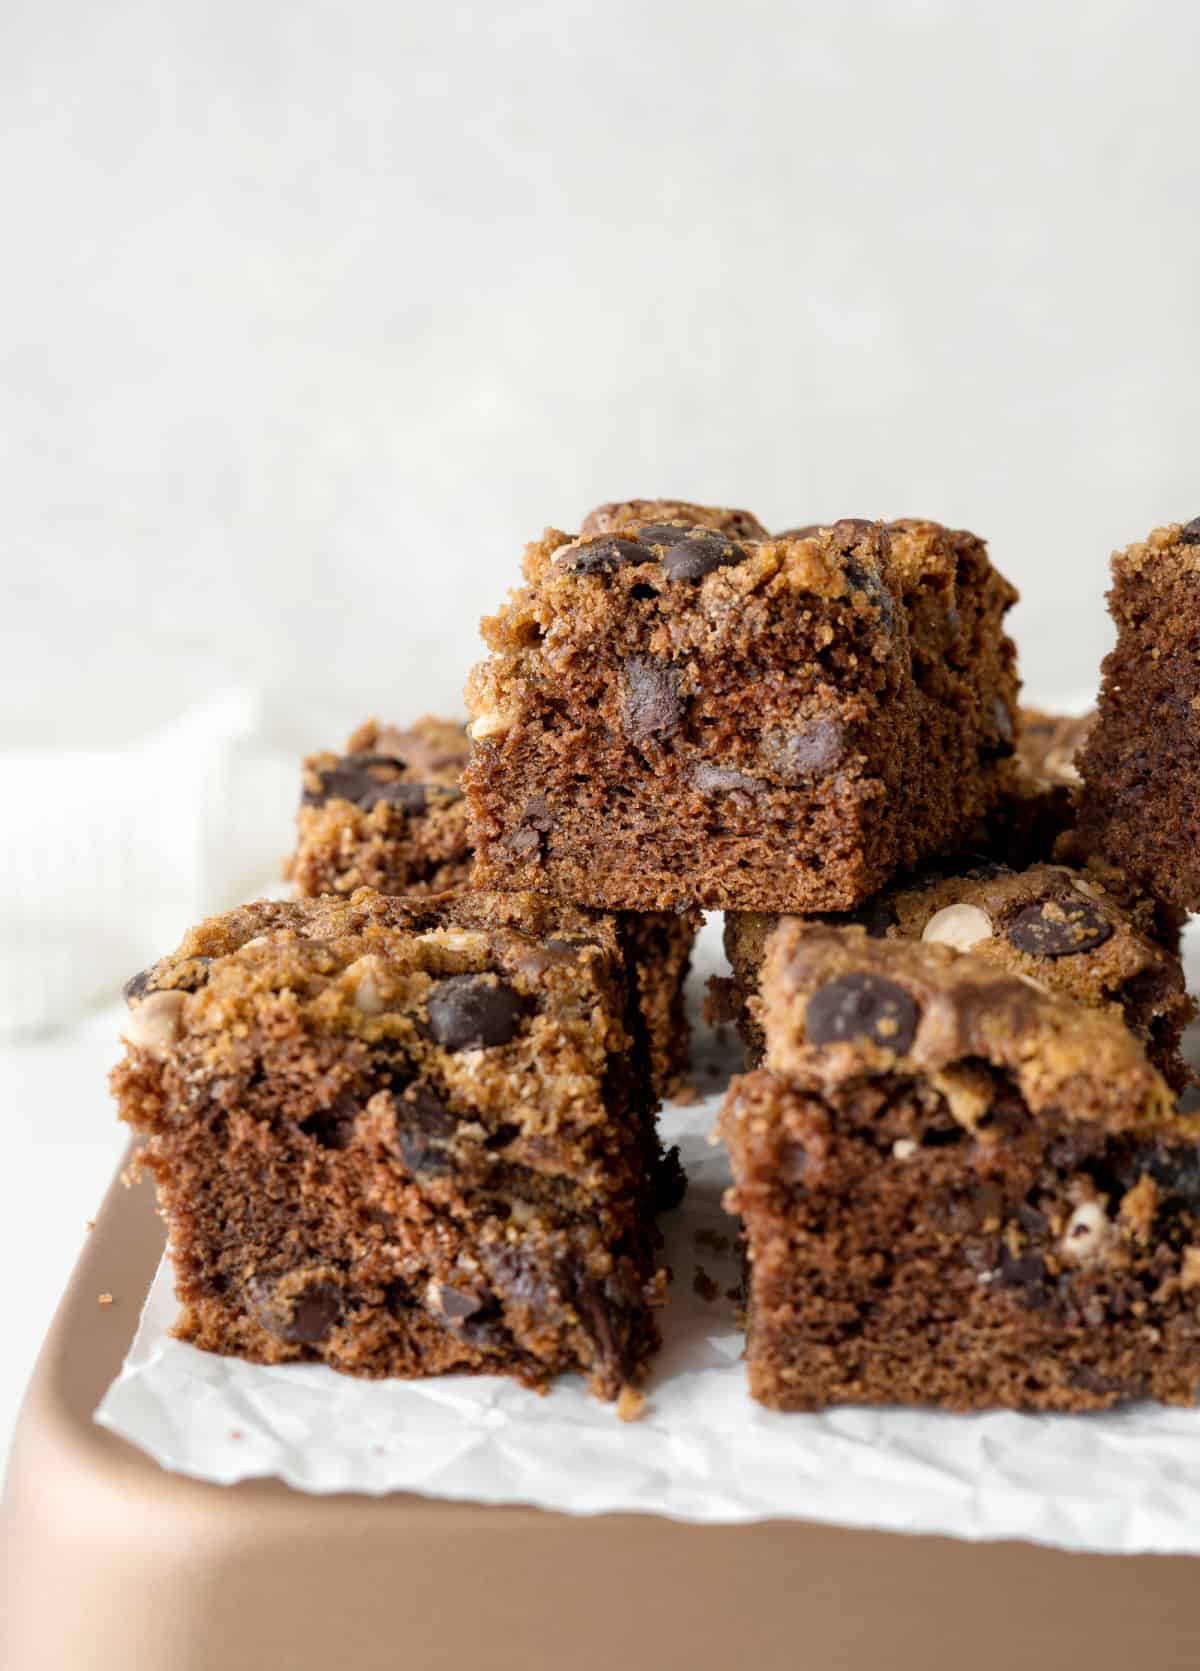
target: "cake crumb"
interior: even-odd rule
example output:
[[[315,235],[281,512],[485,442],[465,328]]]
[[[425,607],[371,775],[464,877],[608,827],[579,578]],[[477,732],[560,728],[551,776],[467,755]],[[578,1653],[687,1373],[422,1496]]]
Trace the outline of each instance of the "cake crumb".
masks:
[[[693,1084],[682,1084],[674,1093],[671,1100],[678,1106],[691,1106],[699,1100],[699,1093]]]
[[[626,1423],[636,1421],[643,1415],[647,1402],[645,1394],[627,1383],[621,1389],[616,1404],[616,1414],[621,1421]]]
[[[712,1303],[718,1296],[720,1292],[720,1287],[705,1270],[702,1266],[696,1265],[693,1280],[693,1291],[703,1300],[707,1303]]]
[[[696,1245],[720,1253],[728,1251],[732,1244],[729,1236],[717,1231],[707,1228],[702,1228],[695,1231],[694,1238]]]
[[[93,1219],[86,1220],[86,1228],[89,1233],[94,1231],[97,1222]]]
[[[1200,1247],[1192,1245],[1184,1250],[1181,1268],[1180,1285],[1184,1292],[1200,1286]]]
[[[238,1441],[242,1439],[243,1435],[242,1431],[237,1429],[232,1429],[229,1434],[230,1440]]]
[[[98,1303],[103,1306],[108,1306],[114,1304],[113,1295],[108,1292],[102,1292],[98,1297]]]

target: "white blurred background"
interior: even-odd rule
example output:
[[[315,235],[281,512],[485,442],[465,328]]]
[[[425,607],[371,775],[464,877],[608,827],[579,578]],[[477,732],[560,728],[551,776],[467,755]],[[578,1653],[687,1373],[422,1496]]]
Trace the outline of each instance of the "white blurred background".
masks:
[[[0,8],[0,480],[3,484],[0,734],[8,832],[0,904],[10,1022],[26,998],[41,1032],[0,1050],[0,1260],[28,1275],[2,1302],[8,1362],[0,1373],[0,1454],[28,1364],[120,1143],[100,1077],[114,1050],[107,1012],[84,1014],[117,959],[136,967],[196,915],[270,878],[286,829],[295,751],[342,737],[367,712],[455,711],[481,613],[499,602],[525,539],[605,498],[661,493],[750,506],[773,527],[842,515],[928,515],[980,531],[1025,597],[1014,619],[1028,685],[1041,695],[1090,685],[1109,636],[1102,596],[1108,552],[1159,523],[1200,513],[1196,73],[1200,11],[1165,0],[1010,0],[1006,3],[648,0],[254,5],[241,0],[48,0]],[[241,798],[259,809],[214,867],[194,830],[235,796],[188,726],[160,733],[199,704],[235,702]],[[118,885],[89,832],[103,821],[124,857]]]

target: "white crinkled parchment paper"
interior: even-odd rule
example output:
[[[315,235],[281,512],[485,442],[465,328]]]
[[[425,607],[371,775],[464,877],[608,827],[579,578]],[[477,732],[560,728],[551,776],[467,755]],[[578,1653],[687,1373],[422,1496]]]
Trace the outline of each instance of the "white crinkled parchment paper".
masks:
[[[634,1510],[695,1522],[742,1522],[782,1517],[976,1539],[1020,1538],[1087,1551],[1200,1553],[1200,1410],[1141,1405],[1089,1416],[991,1414],[968,1416],[899,1409],[840,1408],[817,1414],[776,1414],[756,1406],[747,1395],[730,1289],[739,1277],[731,1224],[719,1206],[728,1175],[722,1153],[708,1144],[720,1095],[665,1113],[665,1138],[680,1144],[691,1184],[684,1205],[663,1220],[673,1284],[645,1414],[628,1425],[569,1377],[542,1398],[500,1378],[451,1377],[411,1383],[361,1382],[318,1366],[262,1367],[212,1356],[167,1337],[176,1310],[169,1265],[159,1269],[123,1370],[99,1406],[96,1419],[173,1470],[221,1484],[268,1474],[311,1493],[404,1491],[490,1503],[525,1503],[576,1514]],[[701,1037],[696,1084],[717,1085],[709,1066],[727,1071],[736,1048],[720,1053]],[[697,984],[719,963],[719,923],[712,920],[701,942]],[[718,1298],[706,1302],[696,1290],[697,1271],[718,1285]],[[705,1232],[732,1238],[727,1250],[713,1249]]]

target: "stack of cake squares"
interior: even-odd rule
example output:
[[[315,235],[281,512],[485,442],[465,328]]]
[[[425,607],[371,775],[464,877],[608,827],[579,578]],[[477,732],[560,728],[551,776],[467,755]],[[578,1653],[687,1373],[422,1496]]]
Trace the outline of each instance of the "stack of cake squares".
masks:
[[[1095,715],[1077,719],[1022,710],[1006,613],[1017,597],[977,537],[926,521],[845,519],[770,535],[751,513],[658,499],[601,505],[572,534],[550,528],[525,551],[521,582],[483,628],[488,653],[467,680],[469,726],[427,717],[403,728],[368,720],[338,752],[305,761],[289,901],[257,903],[205,923],[128,986],[127,1056],[113,1073],[122,1115],[142,1134],[170,1229],[185,1340],[261,1362],[318,1361],[363,1376],[506,1373],[539,1390],[567,1370],[635,1414],[670,1290],[656,1215],[679,1201],[686,1181],[656,1132],[659,1102],[682,1088],[689,1055],[683,988],[703,911],[722,910],[731,975],[718,990],[748,1051],[719,1117],[746,1247],[746,1363],[752,1395],[784,1411],[847,1402],[1085,1410],[1140,1396],[1190,1403],[1200,1385],[1200,1161],[1179,1041],[1193,1013],[1178,952],[1184,916],[1200,904],[1200,523],[1168,526],[1114,560],[1117,639]]]

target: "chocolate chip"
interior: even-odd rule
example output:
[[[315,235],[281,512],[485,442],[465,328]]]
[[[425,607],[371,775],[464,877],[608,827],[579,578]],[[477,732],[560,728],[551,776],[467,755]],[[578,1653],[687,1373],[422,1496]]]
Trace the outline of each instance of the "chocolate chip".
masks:
[[[1180,536],[1180,544],[1195,545],[1200,544],[1200,516],[1185,525]]]
[[[299,1129],[307,1135],[313,1137],[322,1148],[338,1151],[346,1149],[353,1139],[355,1122],[360,1109],[359,1099],[347,1088],[343,1088],[328,1109],[320,1110],[300,1122]]]
[[[173,977],[170,989],[186,993],[196,991],[207,982],[209,972],[213,959],[208,956],[198,956],[170,966],[169,971]],[[140,971],[127,980],[122,987],[122,995],[128,1005],[154,992],[162,990],[158,980],[159,965],[155,964]]]
[[[405,762],[397,757],[371,754],[345,756],[337,765],[317,771],[320,787],[316,792],[306,788],[302,795],[302,805],[319,806],[334,798],[346,800],[363,811],[368,811],[381,802],[395,806],[412,816],[421,816],[428,808],[428,795],[425,785],[377,777],[373,768],[387,768],[394,771],[405,770]],[[448,786],[444,792],[448,799],[456,799],[459,793]]]
[[[526,803],[519,826],[504,836],[503,845],[516,856],[526,862],[531,862],[540,858],[546,847],[545,837],[553,828],[555,819],[545,798],[541,796],[534,796]]]
[[[429,1030],[436,1041],[450,1051],[487,1048],[507,1044],[517,1033],[523,1006],[518,992],[495,976],[463,974],[442,980],[433,988],[428,1001]]]
[[[438,1296],[439,1308],[443,1316],[450,1320],[459,1321],[472,1317],[482,1310],[485,1303],[485,1297],[452,1287],[444,1283],[439,1285]]]
[[[661,559],[663,569],[670,581],[696,581],[722,567],[737,565],[744,560],[746,553],[741,547],[718,533],[703,531],[689,536],[668,547]]]
[[[626,735],[637,744],[651,739],[669,736],[678,730],[683,716],[683,701],[680,694],[677,671],[672,665],[652,658],[632,657],[624,662],[625,687],[623,696],[622,717]]]
[[[774,536],[777,540],[799,540],[812,537],[820,533],[823,527],[830,526],[829,524],[810,524],[787,529]]]
[[[437,1317],[471,1346],[482,1349],[512,1349],[512,1339],[503,1322],[503,1315],[499,1302],[493,1294],[480,1294],[443,1283],[431,1285],[430,1306]]]
[[[693,530],[694,525],[648,524],[638,530],[638,540],[648,546],[671,547],[686,539]]]
[[[1092,902],[1080,897],[1065,896],[1035,903],[1022,910],[1007,928],[1007,938],[1016,949],[1031,956],[1054,958],[1074,955],[1095,949],[1105,943],[1113,933],[1112,925]]]
[[[652,554],[636,541],[619,538],[607,538],[583,542],[571,549],[561,564],[569,572],[587,574],[607,574],[628,566],[644,564],[653,560]]]
[[[734,768],[724,767],[702,762],[693,767],[689,778],[694,787],[704,792],[714,792],[725,793],[737,791],[753,793],[764,791],[768,786],[762,781],[747,775]]]
[[[418,1082],[407,1090],[404,1095],[393,1099],[396,1117],[396,1141],[406,1168],[412,1175],[443,1175],[452,1169],[452,1160],[447,1151],[458,1129],[458,1120],[429,1084]]]
[[[819,988],[808,1000],[804,1017],[809,1043],[819,1045],[864,1038],[881,1047],[904,1054],[914,1042],[919,1016],[918,1006],[906,990],[890,980],[867,973],[856,972],[837,977]]]
[[[279,1292],[289,1279],[285,1278],[273,1290],[265,1292],[256,1285],[251,1292],[251,1307],[259,1324],[276,1338],[293,1345],[314,1345],[324,1340],[343,1315],[342,1293],[335,1284],[323,1278],[316,1279],[292,1292]]]
[[[772,758],[785,782],[793,782],[809,776],[823,776],[835,769],[843,759],[845,743],[845,729],[841,720],[834,715],[816,717],[789,734],[778,736],[771,747]]]

